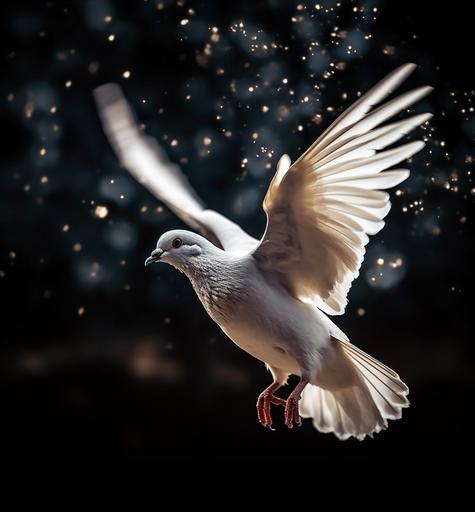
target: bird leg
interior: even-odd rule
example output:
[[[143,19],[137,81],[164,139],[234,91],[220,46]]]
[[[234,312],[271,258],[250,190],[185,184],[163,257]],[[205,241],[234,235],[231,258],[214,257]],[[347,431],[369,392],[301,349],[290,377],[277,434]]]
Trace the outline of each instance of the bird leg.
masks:
[[[293,428],[294,421],[298,426],[301,426],[301,419],[299,413],[299,402],[301,398],[301,394],[303,390],[309,382],[309,381],[305,379],[301,379],[289,396],[286,401],[285,406],[285,425],[289,428]]]
[[[286,406],[286,400],[274,396],[274,392],[278,390],[282,385],[282,384],[278,382],[274,382],[260,394],[257,401],[257,411],[258,419],[262,426],[267,426],[272,428],[271,408],[271,403],[277,405]]]

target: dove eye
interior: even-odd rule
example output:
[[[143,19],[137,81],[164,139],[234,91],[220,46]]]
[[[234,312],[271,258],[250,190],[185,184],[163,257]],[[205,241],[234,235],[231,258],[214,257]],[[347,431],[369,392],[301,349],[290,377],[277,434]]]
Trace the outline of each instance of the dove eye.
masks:
[[[183,243],[181,239],[179,238],[175,238],[172,243],[172,247],[176,249],[182,246]]]

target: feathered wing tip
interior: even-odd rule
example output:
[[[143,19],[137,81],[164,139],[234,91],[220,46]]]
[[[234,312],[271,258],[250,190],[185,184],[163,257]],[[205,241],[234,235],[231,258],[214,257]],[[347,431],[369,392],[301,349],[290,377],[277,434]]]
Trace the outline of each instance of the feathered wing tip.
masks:
[[[311,418],[316,429],[324,433],[334,433],[341,441],[353,437],[362,441],[366,436],[370,437],[388,427],[388,420],[400,419],[402,415],[402,409],[410,406],[407,397],[409,392],[408,388],[394,371],[348,342],[335,340],[340,346],[342,356],[349,358],[357,373],[357,377],[352,387],[336,389],[324,389],[315,385],[310,385],[305,388],[300,404],[300,413],[302,417]]]

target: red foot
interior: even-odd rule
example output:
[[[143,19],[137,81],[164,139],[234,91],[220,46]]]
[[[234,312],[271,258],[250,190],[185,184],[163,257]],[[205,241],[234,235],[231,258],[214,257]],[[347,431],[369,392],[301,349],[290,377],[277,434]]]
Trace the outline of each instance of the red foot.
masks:
[[[259,422],[264,426],[272,428],[271,407],[271,403],[275,405],[286,406],[286,401],[280,398],[274,396],[273,393],[280,386],[271,385],[259,395],[257,402],[257,413]]]
[[[274,383],[266,389],[259,395],[257,403],[257,411],[259,422],[264,426],[272,428],[271,408],[271,404],[273,404],[285,407],[285,425],[289,428],[293,428],[294,423],[301,427],[301,419],[299,413],[299,403],[302,391],[308,383],[308,380],[301,380],[289,396],[287,400],[274,396],[274,392],[281,387],[278,383]]]
[[[289,396],[286,402],[285,411],[285,425],[289,428],[293,428],[293,423],[294,423],[301,427],[301,418],[299,414],[299,402],[301,398],[301,393],[305,387],[309,382],[306,380],[301,380]]]
[[[301,419],[299,413],[299,403],[300,397],[293,397],[292,393],[286,401],[285,410],[285,425],[289,428],[293,428],[294,421],[298,426],[301,426]]]

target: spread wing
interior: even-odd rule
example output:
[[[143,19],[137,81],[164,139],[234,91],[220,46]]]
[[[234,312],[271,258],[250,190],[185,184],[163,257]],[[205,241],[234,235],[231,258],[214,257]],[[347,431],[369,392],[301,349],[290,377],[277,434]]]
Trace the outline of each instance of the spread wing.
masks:
[[[258,241],[246,233],[235,223],[215,211],[206,209],[179,166],[170,162],[164,151],[153,138],[144,135],[140,129],[133,111],[127,102],[119,86],[115,84],[106,84],[94,90],[94,95],[105,132],[122,165],[157,198],[164,203],[186,223],[193,228],[198,230],[217,246],[233,252],[248,252],[258,246]]]
[[[380,231],[391,206],[388,193],[382,190],[398,185],[409,176],[409,171],[404,169],[385,170],[407,159],[424,147],[421,141],[412,142],[385,150],[414,128],[430,118],[431,114],[416,115],[390,124],[381,125],[432,91],[431,87],[420,87],[403,94],[377,108],[372,109],[394,91],[415,68],[415,64],[407,64],[395,70],[364,95],[336,120],[292,166],[287,154],[280,159],[276,173],[269,187],[263,206],[267,214],[267,227],[260,244],[254,255],[261,267],[276,273],[285,286],[300,300],[314,303],[326,313],[336,315],[344,312],[351,283],[358,275],[363,260],[368,237]]]

